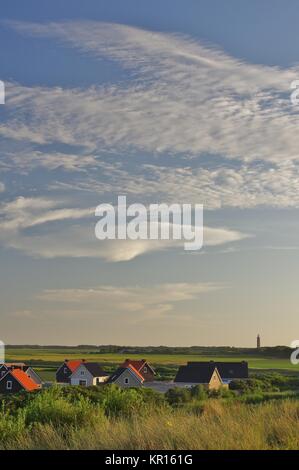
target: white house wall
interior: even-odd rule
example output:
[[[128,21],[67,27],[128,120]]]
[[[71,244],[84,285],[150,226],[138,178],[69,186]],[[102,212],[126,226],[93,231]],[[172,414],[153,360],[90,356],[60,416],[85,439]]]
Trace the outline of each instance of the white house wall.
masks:
[[[76,385],[76,386],[80,385],[80,381],[82,380],[86,380],[86,386],[90,386],[105,382],[107,380],[107,376],[99,377],[93,377],[91,373],[83,366],[85,365],[80,365],[74,372],[71,376],[70,381],[71,385]]]

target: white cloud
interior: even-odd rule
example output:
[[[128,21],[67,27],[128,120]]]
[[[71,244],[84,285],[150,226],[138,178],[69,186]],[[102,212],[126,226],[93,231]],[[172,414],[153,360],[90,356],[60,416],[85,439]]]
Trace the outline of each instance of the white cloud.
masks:
[[[0,193],[5,191],[5,184],[2,182],[0,182]]]
[[[68,219],[78,219],[93,215],[93,209],[63,208],[56,208],[59,204],[59,202],[44,198],[28,198],[20,197],[12,201],[0,204],[0,213],[2,216],[0,223],[1,230],[14,231],[36,226],[55,221],[62,221]]]
[[[94,231],[97,219],[89,220],[94,213],[94,208],[70,208],[60,207],[62,202],[41,198],[25,198],[21,197],[10,202],[0,205],[0,240],[5,246],[17,249],[29,255],[47,258],[64,257],[70,257],[74,258],[85,257],[100,258],[110,262],[129,261],[142,254],[180,247],[183,251],[183,241],[151,240],[110,240],[100,241],[96,239]],[[221,245],[241,240],[248,235],[226,228],[218,228],[204,227],[204,246],[212,246]],[[47,230],[27,231],[33,228],[38,229],[42,228],[47,223]],[[56,225],[51,228],[53,221]]]
[[[38,298],[44,301],[59,303],[64,303],[64,309],[66,304],[70,304],[72,311],[76,310],[92,312],[97,312],[100,304],[102,314],[123,312],[127,314],[133,314],[138,313],[144,319],[144,315],[153,316],[160,316],[167,312],[173,310],[174,304],[192,300],[196,300],[203,294],[225,288],[225,285],[208,283],[178,283],[160,284],[147,287],[136,286],[132,287],[106,286],[101,286],[90,288],[78,288],[46,290],[41,293]]]
[[[0,135],[30,145],[32,149],[4,152],[3,159],[6,169],[25,173],[37,167],[52,171],[61,168],[69,172],[68,178],[49,182],[50,189],[94,191],[98,193],[115,192],[116,187],[129,194],[169,201],[184,202],[203,203],[206,208],[271,206],[278,207],[299,207],[298,109],[290,104],[290,83],[299,73],[299,68],[281,69],[274,67],[250,64],[229,56],[222,51],[204,46],[199,42],[179,35],[152,32],[121,25],[92,22],[37,24],[12,22],[11,26],[19,32],[41,36],[51,36],[96,58],[107,57],[118,62],[125,68],[134,68],[134,77],[120,83],[79,89],[28,87],[16,84],[7,84],[7,118],[0,127]],[[100,160],[104,152],[123,154],[126,163],[131,153],[147,152],[151,155],[166,152],[173,154],[174,161],[167,166],[151,164],[137,166],[129,171],[121,162]],[[62,143],[72,146],[74,150],[70,153],[41,151],[38,145]],[[203,155],[206,159],[205,165],[201,165]],[[217,164],[220,154],[223,163]],[[188,158],[192,160],[192,166],[188,166]]]
[[[113,193],[115,187],[121,187],[121,192],[141,201],[153,202],[162,201],[170,203],[202,203],[205,209],[217,209],[225,207],[246,208],[252,208],[260,206],[285,208],[290,207],[299,208],[299,162],[289,161],[269,165],[249,163],[234,167],[227,165],[223,162],[214,168],[183,166],[172,167],[152,164],[144,164],[128,172],[122,163],[108,164],[103,161],[98,161],[99,177],[88,175],[83,179],[72,183],[70,179],[66,182],[54,182],[49,186],[53,190],[79,190],[99,194],[107,192]]]
[[[221,51],[206,47],[188,38],[170,34],[151,32],[121,25],[92,22],[37,24],[10,23],[16,30],[31,34],[56,37],[75,47],[96,57],[106,57],[118,61],[125,67],[134,68],[141,79],[103,87],[94,87],[84,90],[70,90],[8,86],[8,106],[14,110],[8,122],[0,127],[1,134],[16,139],[25,139],[40,143],[52,141],[84,146],[93,152],[102,148],[119,151],[135,149],[139,151],[183,153],[197,156],[204,153],[224,155],[229,158],[240,158],[247,161],[258,160],[280,161],[284,159],[298,159],[297,131],[298,125],[298,114],[290,102],[290,83],[298,77],[299,69],[291,68],[283,70],[276,67],[249,64],[231,57]]]
[[[85,171],[89,169],[93,170],[98,167],[96,157],[92,155],[87,155],[57,152],[44,152],[37,150],[27,149],[29,150],[16,151],[12,152],[6,151],[3,156],[3,160],[6,164],[5,169],[16,170],[26,173],[36,168],[43,168],[49,170],[56,170],[62,168],[70,172]]]

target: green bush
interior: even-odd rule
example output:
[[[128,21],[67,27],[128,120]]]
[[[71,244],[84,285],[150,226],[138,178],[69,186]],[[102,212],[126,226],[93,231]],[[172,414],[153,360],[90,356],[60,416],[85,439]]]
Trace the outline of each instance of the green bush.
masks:
[[[191,391],[188,389],[175,387],[177,388],[170,389],[166,392],[165,397],[167,401],[170,405],[175,406],[182,405],[182,404],[190,402],[192,400]]]
[[[106,415],[110,417],[128,417],[133,415],[143,413],[146,404],[143,397],[141,393],[138,393],[138,390],[132,388],[124,390],[115,385],[110,385],[105,388],[105,396],[102,403],[103,408]]]
[[[40,393],[34,399],[29,402],[25,409],[25,416],[26,424],[43,423],[41,424],[50,423],[56,425],[62,425],[66,424],[71,425],[78,425],[90,421],[94,413],[94,408],[89,399],[79,394],[75,403],[70,401],[65,397],[63,395],[61,388],[53,387]]]
[[[253,392],[271,391],[275,391],[275,388],[269,379],[269,378],[265,377],[261,378],[251,378],[244,380],[234,380],[230,382],[229,387],[232,390],[237,390],[244,393]]]
[[[254,404],[263,403],[261,402],[265,401],[265,396],[261,393],[252,393],[254,394],[244,395],[241,400],[247,404]]]
[[[225,387],[222,387],[218,389],[213,389],[208,391],[208,397],[211,398],[222,398],[226,399],[235,397],[234,392]]]
[[[203,401],[207,399],[208,397],[207,391],[206,390],[203,385],[195,385],[197,386],[193,386],[190,391],[191,395],[192,398],[197,400],[199,401]]]

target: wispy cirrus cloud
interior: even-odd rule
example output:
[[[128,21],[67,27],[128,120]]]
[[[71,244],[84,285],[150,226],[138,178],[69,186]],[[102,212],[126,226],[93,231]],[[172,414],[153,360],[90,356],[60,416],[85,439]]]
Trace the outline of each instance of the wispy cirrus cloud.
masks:
[[[90,151],[102,147],[116,150],[183,153],[195,156],[205,153],[250,161],[259,159],[278,162],[284,159],[298,159],[297,133],[298,123],[298,114],[291,105],[289,95],[290,82],[298,77],[298,68],[280,69],[276,67],[249,64],[193,40],[178,35],[152,32],[122,25],[94,22],[34,24],[12,22],[11,27],[22,33],[55,38],[95,57],[107,57],[118,62],[126,68],[134,68],[137,79],[104,87],[94,87],[84,90],[72,90],[37,88],[31,90],[25,87],[15,87],[8,96],[14,110],[29,110],[30,119],[21,125],[17,116],[12,116],[8,123],[0,128],[2,135],[30,140],[37,143],[54,140],[66,143],[85,145]]]
[[[2,231],[17,231],[41,225],[46,223],[71,219],[78,219],[92,215],[93,213],[92,209],[68,208],[56,208],[59,206],[59,202],[44,198],[30,198],[20,197],[12,201],[0,205],[0,215],[2,216],[2,220],[0,220],[0,227]]]
[[[94,215],[94,208],[82,208],[66,207],[66,202],[42,198],[27,198],[21,197],[0,205],[0,242],[7,247],[14,248],[32,256],[47,258],[65,257],[74,258],[87,257],[104,259],[109,262],[129,261],[143,254],[153,252],[178,248],[183,249],[184,240],[108,240],[100,241],[96,239],[94,231],[96,222]],[[244,233],[226,228],[220,228],[204,227],[204,246],[217,246],[242,240],[248,236]]]
[[[171,167],[152,163],[141,164],[135,169],[127,170],[124,162],[117,161],[112,164],[107,162],[98,160],[97,165],[98,173],[89,174],[83,179],[73,181],[69,179],[62,182],[55,181],[50,184],[51,190],[61,190],[70,191],[74,189],[99,195],[108,192],[113,192],[114,187],[121,187],[121,192],[144,201],[153,201],[162,200],[169,203],[177,202],[179,197],[180,202],[194,203],[201,201],[206,209],[217,209],[230,207],[237,208],[253,208],[261,206],[283,208],[292,207],[299,208],[299,193],[298,189],[299,175],[299,162],[293,161],[285,161],[278,164],[253,163],[244,163],[240,162],[236,165],[225,165],[224,161],[212,167],[190,166],[190,162],[182,162],[182,166]]]
[[[206,208],[271,206],[278,207],[299,207],[298,178],[299,161],[297,133],[299,114],[290,102],[290,84],[299,74],[299,67],[281,68],[246,63],[221,51],[180,35],[152,32],[124,25],[95,22],[72,22],[41,24],[10,22],[9,26],[19,33],[41,37],[52,37],[67,47],[72,47],[96,60],[105,57],[134,72],[121,82],[103,86],[96,84],[89,88],[30,87],[15,83],[7,83],[6,117],[0,126],[0,135],[9,142],[19,142],[24,148],[11,151],[9,144],[3,153],[2,170],[27,173],[37,168],[47,171],[68,171],[68,179],[56,177],[47,184],[50,189],[93,191],[97,193],[113,192],[116,185],[128,194],[150,198],[158,195],[166,201],[172,201],[179,193],[184,201],[203,202]],[[119,159],[120,154],[125,156],[125,164],[134,153],[135,165],[128,170]],[[44,150],[43,145],[58,146],[70,146],[73,151]],[[165,153],[174,159],[166,165],[154,163],[153,158],[162,158]],[[140,153],[146,153],[150,161],[146,164],[136,165]],[[113,159],[109,161],[102,156],[109,154]]]
[[[169,315],[173,309],[175,304],[188,301],[197,300],[201,295],[228,287],[223,284],[204,282],[202,283],[169,283],[150,286],[146,287],[140,286],[133,286],[123,287],[107,285],[88,288],[58,289],[51,289],[45,290],[37,296],[39,299],[53,303],[62,304],[64,309],[68,305],[72,312],[76,309],[91,312],[97,312],[100,304],[102,314],[112,314],[122,313],[134,315],[135,321],[142,320],[146,317],[159,317],[165,314]]]

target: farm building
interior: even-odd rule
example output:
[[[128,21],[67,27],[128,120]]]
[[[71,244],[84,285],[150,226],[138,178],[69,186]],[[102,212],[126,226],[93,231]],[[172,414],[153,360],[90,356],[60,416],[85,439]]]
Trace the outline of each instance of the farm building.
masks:
[[[130,365],[126,367],[119,367],[114,374],[112,374],[107,383],[114,383],[124,388],[137,387],[141,387],[144,381],[144,379],[142,375],[131,365]]]
[[[100,364],[92,362],[87,362],[83,361],[75,370],[70,377],[70,381],[71,385],[89,386],[98,385],[107,381],[110,376],[101,368]]]
[[[134,367],[134,369],[138,371],[142,376],[143,377],[145,382],[153,381],[154,380],[155,372],[154,370],[145,359],[137,360],[126,359],[122,365],[120,367],[126,368],[130,365]]]
[[[220,374],[216,366],[208,362],[200,362],[202,363],[197,363],[197,367],[190,367],[189,363],[185,366],[180,367],[174,381],[175,386],[178,382],[182,386],[190,387],[196,384],[202,384],[205,388],[210,389],[218,389],[224,385]]]
[[[6,374],[0,379],[0,393],[16,393],[24,390],[29,392],[32,391],[37,390],[41,388],[41,384],[38,384],[22,370],[17,368],[8,370]]]

